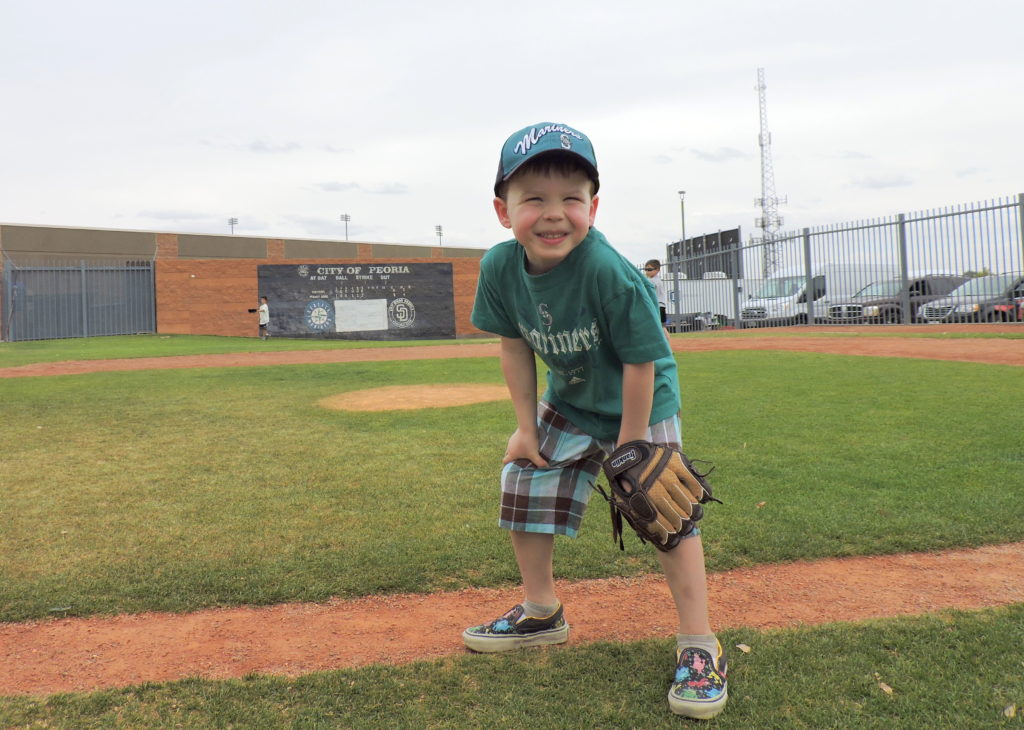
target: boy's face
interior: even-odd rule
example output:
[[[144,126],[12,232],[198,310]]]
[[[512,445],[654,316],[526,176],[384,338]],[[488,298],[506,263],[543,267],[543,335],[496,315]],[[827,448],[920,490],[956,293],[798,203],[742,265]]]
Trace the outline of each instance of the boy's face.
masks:
[[[660,268],[647,265],[644,269],[645,274],[648,278],[652,278],[660,272]]]
[[[499,220],[504,227],[511,229],[516,239],[525,249],[529,274],[539,274],[549,271],[559,264],[583,241],[594,221],[599,199],[591,194],[592,182],[586,174],[578,171],[569,176],[553,173],[550,177],[525,170],[510,179],[505,200],[495,198],[494,205]]]

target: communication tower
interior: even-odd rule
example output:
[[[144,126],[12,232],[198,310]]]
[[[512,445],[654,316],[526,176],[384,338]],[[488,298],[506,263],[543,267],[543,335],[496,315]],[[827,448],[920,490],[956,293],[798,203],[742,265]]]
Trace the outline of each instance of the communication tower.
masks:
[[[778,206],[787,202],[785,197],[780,199],[776,194],[771,151],[771,137],[767,124],[765,83],[764,68],[758,68],[757,73],[758,83],[756,88],[759,98],[760,124],[759,144],[761,155],[761,197],[755,200],[755,205],[761,208],[761,217],[755,220],[755,225],[763,230],[763,253],[762,274],[764,278],[770,277],[777,269],[779,265],[777,245],[774,241],[783,223],[783,219],[778,213]]]

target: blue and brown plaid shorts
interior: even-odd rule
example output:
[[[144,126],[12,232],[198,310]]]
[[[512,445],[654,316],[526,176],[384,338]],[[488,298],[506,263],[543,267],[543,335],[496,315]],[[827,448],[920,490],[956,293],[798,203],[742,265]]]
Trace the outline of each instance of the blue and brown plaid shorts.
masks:
[[[520,459],[506,465],[502,472],[502,488],[499,526],[510,530],[576,536],[603,462],[615,447],[615,441],[595,438],[578,429],[545,400],[538,403],[539,450],[549,463],[548,467],[538,468],[527,460]],[[680,447],[681,440],[678,415],[650,426],[647,438],[655,443]]]

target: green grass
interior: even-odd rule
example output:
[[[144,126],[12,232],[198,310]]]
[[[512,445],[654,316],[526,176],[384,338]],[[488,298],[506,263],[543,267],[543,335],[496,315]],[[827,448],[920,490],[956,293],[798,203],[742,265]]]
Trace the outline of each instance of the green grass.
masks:
[[[697,339],[738,337],[742,338],[775,337],[846,338],[850,339],[883,337],[896,338],[957,339],[1024,339],[1024,324],[1020,324],[1015,332],[997,332],[984,329],[985,325],[979,325],[978,330],[965,332],[961,331],[949,332],[941,325],[915,325],[911,331],[902,326],[874,326],[868,331],[855,331],[842,325],[829,326],[828,331],[812,331],[803,327],[755,328],[690,332],[671,335],[673,339],[677,337]]]
[[[0,367],[9,367],[34,363],[77,360],[111,359],[251,352],[338,349],[355,349],[371,347],[398,347],[465,344],[496,342],[497,338],[472,338],[456,340],[407,341],[332,340],[273,338],[263,341],[257,338],[189,335],[132,335],[120,336],[0,343]],[[917,337],[947,339],[977,338],[1024,339],[1024,324],[1020,328],[1020,332],[1006,333],[987,332],[982,328],[975,332],[943,332],[943,327],[921,325],[908,332],[902,328],[896,329],[880,326],[868,332],[853,332],[841,326],[832,327],[829,332],[809,332],[799,327],[715,331],[674,334],[671,338],[688,339],[746,337],[833,337],[852,338],[875,337]]]
[[[671,642],[659,639],[623,644],[606,643],[520,651],[505,655],[459,655],[432,662],[317,673],[294,679],[254,675],[237,681],[190,680],[87,694],[64,694],[44,699],[8,698],[0,702],[0,726],[14,728],[321,728],[650,728],[698,727],[669,713],[665,697],[673,664]],[[1024,605],[976,612],[948,612],[930,616],[772,631],[733,628],[719,635],[730,651],[729,702],[725,712],[707,726],[725,728],[886,728],[1008,728],[1024,726],[1024,664],[1019,649],[1024,639]],[[731,647],[742,642],[752,649],[747,655]],[[1005,716],[1005,708],[1018,707],[1015,718]]]
[[[514,417],[507,401],[454,408],[360,414],[326,411],[315,401],[342,391],[385,385],[502,381],[497,358],[133,372],[0,380],[2,459],[0,499],[0,621],[45,617],[60,606],[77,615],[324,600],[330,597],[510,585],[518,580],[504,531],[495,527],[499,460]],[[680,355],[686,452],[719,465],[711,480],[725,505],[710,505],[704,528],[709,569],[823,557],[951,548],[1024,539],[1024,503],[1015,489],[1024,459],[1019,430],[1024,370],[1007,366],[777,352],[717,352]],[[582,579],[655,571],[655,557],[628,534],[625,554],[612,548],[604,503],[595,498],[579,540],[560,540],[555,570],[560,578]]]
[[[43,362],[79,360],[111,359],[252,352],[339,349],[355,349],[373,347],[398,347],[469,344],[487,342],[497,342],[497,338],[479,338],[452,340],[387,341],[295,339],[272,337],[265,341],[256,338],[188,335],[133,335],[103,337],[0,343],[0,368]]]

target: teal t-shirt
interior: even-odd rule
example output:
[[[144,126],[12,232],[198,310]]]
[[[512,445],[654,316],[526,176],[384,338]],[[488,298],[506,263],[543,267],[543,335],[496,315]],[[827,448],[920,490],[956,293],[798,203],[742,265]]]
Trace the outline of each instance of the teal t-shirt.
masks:
[[[477,328],[509,338],[523,338],[548,367],[545,398],[581,430],[597,438],[614,439],[618,436],[622,411],[622,364],[655,362],[654,399],[650,421],[652,425],[679,412],[679,389],[676,365],[662,327],[656,294],[649,280],[611,246],[601,233],[592,228],[586,238],[555,268],[541,275],[528,275],[524,249],[513,239],[492,247],[481,260],[479,281],[471,320]]]

